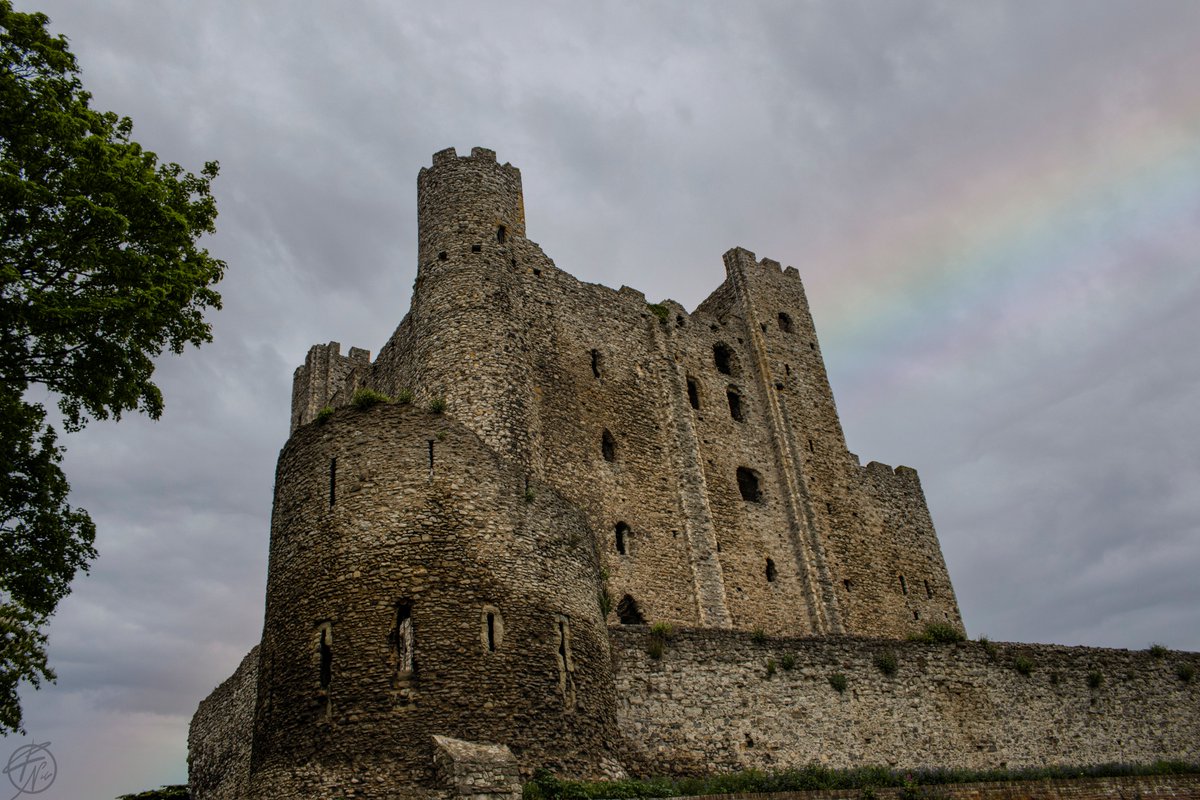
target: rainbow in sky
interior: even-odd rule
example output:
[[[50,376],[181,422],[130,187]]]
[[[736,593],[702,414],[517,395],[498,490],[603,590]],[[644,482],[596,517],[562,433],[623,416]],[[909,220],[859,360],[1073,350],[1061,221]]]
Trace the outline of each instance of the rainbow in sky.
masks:
[[[1064,133],[1031,143],[1029,151],[983,170],[977,165],[939,200],[893,221],[881,220],[859,240],[816,256],[833,273],[822,286],[823,300],[816,319],[826,346],[852,354],[839,368],[851,396],[863,395],[869,385],[878,396],[977,358],[983,350],[1009,345],[1068,351],[1101,338],[1109,321],[1138,306],[1143,317],[1166,311],[1200,285],[1200,91],[1179,99],[1171,119],[1148,119],[1147,115],[1120,117],[1098,134],[1097,145],[1083,150]]]

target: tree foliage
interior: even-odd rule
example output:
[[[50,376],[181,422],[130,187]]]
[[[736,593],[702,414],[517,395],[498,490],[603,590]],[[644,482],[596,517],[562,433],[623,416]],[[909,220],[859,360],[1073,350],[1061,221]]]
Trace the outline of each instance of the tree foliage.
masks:
[[[204,312],[221,307],[214,286],[226,267],[195,242],[215,228],[216,208],[209,186],[218,169],[212,161],[196,176],[174,163],[163,163],[133,140],[130,119],[92,109],[66,38],[48,33],[46,15],[15,13],[9,0],[0,0],[0,470],[0,717],[0,732],[21,729],[16,684],[54,678],[46,662],[43,628],[73,578],[94,556],[94,527],[86,512],[68,505],[69,485],[59,466],[63,454],[42,406],[25,398],[30,387],[43,387],[56,395],[65,426],[76,431],[92,419],[120,418],[123,412],[139,411],[158,419],[164,407],[161,392],[152,380],[155,356],[212,340]]]

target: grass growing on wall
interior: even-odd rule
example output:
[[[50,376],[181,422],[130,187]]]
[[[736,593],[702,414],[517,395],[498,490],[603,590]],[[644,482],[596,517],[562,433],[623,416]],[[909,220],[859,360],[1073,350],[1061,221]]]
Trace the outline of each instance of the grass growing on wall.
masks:
[[[702,795],[759,793],[818,790],[897,788],[951,784],[1135,776],[1200,774],[1200,763],[1161,761],[1149,765],[1110,764],[1076,767],[1054,767],[990,770],[945,769],[895,770],[883,767],[864,767],[852,769],[832,769],[817,765],[769,773],[755,770],[693,778],[657,778],[594,782],[561,780],[545,769],[538,769],[533,780],[523,786],[523,800],[584,800],[682,797]]]

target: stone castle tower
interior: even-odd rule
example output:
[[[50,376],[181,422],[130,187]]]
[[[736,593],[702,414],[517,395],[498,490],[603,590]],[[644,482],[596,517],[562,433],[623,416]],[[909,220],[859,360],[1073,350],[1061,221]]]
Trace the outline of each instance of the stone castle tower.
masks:
[[[520,172],[477,147],[466,158],[444,149],[420,172],[418,272],[410,311],[373,361],[358,347],[343,356],[337,343],[314,346],[295,375],[290,436],[277,467],[263,642],[198,711],[190,742],[194,797],[319,797],[352,786],[365,797],[424,796],[436,786],[437,737],[508,746],[524,776],[540,765],[574,776],[621,775],[647,758],[630,718],[629,637],[653,622],[711,637],[814,637],[900,639],[934,621],[962,630],[961,616],[915,470],[860,462],[847,450],[798,271],[736,247],[725,254],[726,280],[691,314],[673,301],[651,306],[640,292],[583,283],[558,268],[526,234]],[[361,409],[354,396],[366,388],[397,400]],[[701,765],[680,750],[673,763]]]

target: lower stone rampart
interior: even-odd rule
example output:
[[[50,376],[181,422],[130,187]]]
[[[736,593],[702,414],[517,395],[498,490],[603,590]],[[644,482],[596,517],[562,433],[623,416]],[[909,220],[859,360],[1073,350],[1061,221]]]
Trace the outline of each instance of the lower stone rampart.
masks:
[[[641,774],[695,774],[752,768],[779,769],[816,763],[840,768],[874,764],[902,768],[937,767],[984,769],[989,768],[1200,760],[1200,684],[1179,678],[1180,667],[1200,667],[1200,655],[1041,645],[970,642],[939,644],[856,638],[770,638],[730,631],[694,630],[674,633],[658,660],[647,654],[650,636],[647,628],[611,628],[616,691],[620,699],[619,724],[626,737],[627,767]]]
[[[211,800],[242,800],[248,794],[251,744],[259,665],[260,648],[256,644],[243,659],[234,673],[201,702],[190,724],[188,743],[188,765],[191,796]]]
[[[1200,800],[1200,775],[1168,775],[1164,776],[1133,776],[955,784],[906,788],[873,788],[870,795],[879,800],[914,797],[924,800],[1124,800],[1158,798],[1162,800]],[[687,800],[860,800],[865,796],[862,789],[783,792],[694,796]]]

